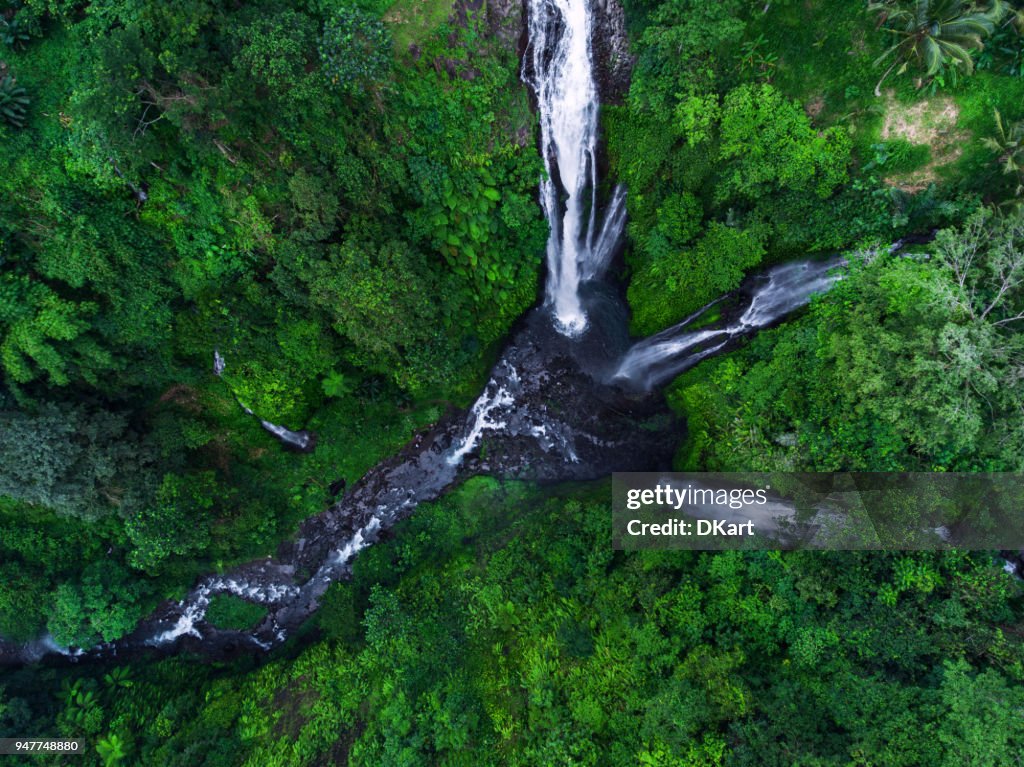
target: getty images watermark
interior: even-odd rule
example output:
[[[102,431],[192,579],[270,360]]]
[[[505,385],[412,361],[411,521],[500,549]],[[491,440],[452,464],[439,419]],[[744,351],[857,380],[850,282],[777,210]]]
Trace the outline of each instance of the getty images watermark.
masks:
[[[768,502],[767,492],[771,487],[757,488],[717,488],[698,486],[688,483],[684,486],[675,486],[667,482],[651,488],[626,488],[626,509],[636,511],[649,507],[668,509],[679,511],[685,508],[711,507],[738,511],[748,506],[765,506]],[[626,523],[626,533],[632,536],[661,535],[686,536],[754,536],[754,522],[751,518],[744,522],[727,522],[721,519],[700,519],[670,518],[660,523],[643,521],[635,518]]]
[[[904,473],[621,473],[613,475],[613,542],[618,549],[774,549],[895,550],[960,548],[1024,550],[1024,474]]]

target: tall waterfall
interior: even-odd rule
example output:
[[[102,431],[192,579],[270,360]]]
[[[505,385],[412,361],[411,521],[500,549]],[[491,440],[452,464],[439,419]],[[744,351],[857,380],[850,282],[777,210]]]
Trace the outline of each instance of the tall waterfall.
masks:
[[[541,149],[547,176],[541,181],[540,196],[550,230],[546,253],[548,269],[546,303],[554,314],[556,327],[566,335],[578,335],[588,326],[579,292],[580,282],[595,277],[600,266],[593,263],[614,246],[608,236],[618,239],[625,219],[616,209],[608,212],[614,233],[603,227],[595,244],[597,175],[596,164],[598,97],[594,76],[591,40],[593,26],[591,0],[528,0],[529,46],[523,60],[523,78],[536,94],[541,126]],[[621,191],[612,207],[623,208]]]

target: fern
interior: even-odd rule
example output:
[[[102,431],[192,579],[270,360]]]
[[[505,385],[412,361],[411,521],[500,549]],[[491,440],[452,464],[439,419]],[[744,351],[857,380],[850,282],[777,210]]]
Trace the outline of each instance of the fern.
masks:
[[[31,102],[24,89],[16,84],[15,79],[10,75],[4,75],[0,82],[0,116],[4,121],[17,128],[23,127],[27,108]]]

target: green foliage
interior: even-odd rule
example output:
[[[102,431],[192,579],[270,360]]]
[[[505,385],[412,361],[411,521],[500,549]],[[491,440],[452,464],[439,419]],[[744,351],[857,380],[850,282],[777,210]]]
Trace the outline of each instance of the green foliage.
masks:
[[[61,386],[71,383],[71,370],[77,367],[88,377],[93,376],[89,368],[111,365],[112,359],[88,334],[91,319],[97,308],[92,302],[77,303],[64,300],[44,284],[33,283],[8,272],[3,277],[2,313],[0,319],[3,323],[3,338],[0,342],[0,355],[6,376],[15,383],[28,383],[45,374],[52,383]]]
[[[74,517],[59,517],[41,508],[28,506],[0,497],[0,631],[0,635],[20,640],[36,639],[41,635],[53,606],[57,586],[79,579],[83,568],[100,559],[111,558],[108,553],[116,541],[116,521],[108,517],[87,526]]]
[[[13,560],[0,563],[0,625],[0,636],[16,641],[26,641],[35,638],[45,624],[46,584],[37,571],[28,567],[22,562]]]
[[[991,137],[984,137],[982,140],[985,146],[999,154],[998,161],[1001,166],[1003,174],[1016,178],[1017,185],[1014,191],[1017,198],[1024,197],[1024,119],[1006,125],[998,109],[994,112],[995,122],[995,135]]]
[[[639,55],[629,98],[636,108],[649,108],[659,111],[670,108],[677,98],[685,94],[707,92],[715,83],[723,61],[743,36],[744,24],[740,17],[744,3],[738,0],[710,4],[689,0],[671,0],[655,4],[646,14],[646,24],[638,39]]]
[[[0,42],[13,49],[22,49],[30,39],[30,35],[21,22],[18,16],[16,15],[11,18],[6,18],[0,17]]]
[[[99,640],[112,641],[130,632],[152,605],[146,598],[148,589],[125,568],[112,561],[98,561],[84,569],[80,585],[64,584],[57,586],[54,603],[47,626],[56,643],[66,646],[89,647]]]
[[[0,412],[0,494],[53,509],[60,514],[90,520],[115,512],[128,513],[139,506],[145,496],[150,480],[148,463],[155,458],[151,446],[142,442],[130,427],[126,418],[117,413],[78,406],[45,404],[33,412],[8,407]]]
[[[944,663],[940,693],[941,706],[944,712],[938,738],[946,749],[946,757],[942,765],[965,764],[996,767],[1005,757],[1006,750],[1019,727],[1012,719],[1014,709],[1024,703],[1019,686],[1009,686],[1001,675],[991,670],[979,672],[963,659]]]
[[[116,667],[106,674],[104,674],[103,681],[108,690],[127,689],[132,687],[134,683],[131,677],[131,670],[127,667]]]
[[[864,172],[878,169],[887,174],[893,174],[912,170],[926,163],[930,158],[930,151],[928,145],[915,145],[904,139],[897,139],[872,145],[873,157],[863,167]]]
[[[668,252],[636,271],[629,287],[628,297],[634,309],[632,329],[641,334],[648,334],[668,326],[716,297],[738,285],[747,269],[759,263],[764,254],[764,227],[745,230],[711,221],[703,237],[694,246],[679,253]]]
[[[64,679],[61,685],[61,690],[58,696],[64,700],[65,707],[61,714],[62,723],[66,726],[72,727],[81,732],[85,732],[91,735],[97,734],[101,727],[104,715],[104,711],[93,680],[76,679],[72,684],[68,679]]]
[[[119,606],[117,579],[82,580],[103,552],[149,594],[175,597],[200,573],[266,554],[304,517],[323,509],[331,477],[356,478],[442,414],[440,403],[473,397],[498,342],[535,299],[546,228],[535,195],[542,166],[531,141],[533,121],[514,50],[490,38],[487,17],[478,13],[455,29],[418,28],[419,58],[395,57],[381,7],[181,0],[169,3],[112,2],[100,7],[56,0],[29,0],[3,16],[34,39],[3,56],[32,98],[31,118],[0,141],[0,369],[5,394],[0,423],[0,497],[41,528],[38,541],[20,524],[5,529],[2,549],[9,587],[0,586],[0,634],[32,639],[50,619],[64,640],[84,642],[115,634],[127,621],[102,617]],[[267,420],[321,434],[315,455],[285,454],[235,400]],[[229,360],[222,380],[208,373],[215,347]],[[81,551],[70,544],[65,519],[80,520]],[[38,557],[27,553],[32,540],[46,545]]]
[[[205,471],[186,476],[171,474],[165,475],[152,501],[126,519],[125,530],[134,548],[129,558],[132,567],[151,572],[156,571],[167,557],[174,555],[185,556],[196,554],[208,547],[212,524],[211,511],[220,501],[221,494],[212,471]]]
[[[496,345],[535,296],[546,230],[537,208],[533,123],[513,48],[492,35],[494,16],[434,3],[377,3],[79,2],[28,0],[15,16],[37,40],[6,55],[33,97],[32,119],[0,142],[0,363],[11,398],[0,409],[0,636],[83,645],[123,635],[162,598],[177,597],[201,573],[264,556],[305,517],[324,508],[331,478],[355,479],[438,417],[448,402],[472,397]],[[1022,751],[1020,589],[985,554],[627,554],[610,549],[605,486],[538,490],[479,479],[420,511],[356,561],[353,582],[331,586],[313,626],[259,668],[172,658],[115,668],[87,666],[12,672],[0,697],[0,733],[87,735],[103,762],[168,765],[381,764],[913,765],[1008,764]],[[875,176],[926,161],[922,150],[879,138],[880,117],[867,106],[879,44],[863,4],[826,0],[755,3],[627,2],[637,62],[627,103],[603,111],[613,177],[629,185],[629,295],[637,333],[657,330],[732,287],[757,263],[891,237],[893,226],[926,230],[974,205],[971,193],[1003,195],[989,149],[966,147],[948,182],[967,193],[888,191]],[[803,317],[687,374],[670,393],[689,425],[679,464],[687,468],[1021,469],[1020,221],[982,214],[940,237],[926,258],[866,260]],[[1022,92],[1011,55],[994,50],[991,67],[958,90],[964,129],[990,133],[993,106],[1014,125]],[[284,454],[234,398],[265,418],[319,432],[316,453]],[[216,596],[206,617],[220,627],[249,627],[266,611],[232,597]],[[208,373],[214,347],[229,360],[223,379]]]
[[[1021,34],[1024,29],[1024,9],[1015,10],[1011,6],[1008,10],[1011,23],[1001,23],[977,58],[976,68],[980,70],[989,69],[1013,77],[1024,77],[1024,48],[1019,43]]]
[[[243,630],[253,626],[266,616],[266,609],[259,605],[244,601],[240,598],[230,594],[219,594],[212,597],[206,615],[206,620],[212,625],[218,628]]]
[[[365,86],[375,87],[390,67],[392,46],[390,34],[381,20],[356,7],[342,7],[337,10],[326,23],[320,43],[320,55],[325,75],[332,84],[343,90],[352,91]]]
[[[439,296],[440,287],[418,253],[399,241],[369,242],[351,241],[330,250],[326,261],[310,266],[316,273],[310,277],[314,300],[330,310],[334,317],[335,327],[356,344],[351,359],[364,368],[384,373],[394,370],[401,360],[404,346],[429,343],[433,330],[440,324],[439,307],[435,300],[424,300],[423,292],[430,296]]]
[[[809,216],[797,214],[794,201],[812,195],[822,200],[831,198],[836,188],[846,180],[852,145],[846,132],[839,129],[815,130],[805,112],[770,85],[742,85],[728,92],[721,101],[713,95],[691,97],[678,103],[671,126],[654,116],[613,117],[610,147],[618,175],[630,186],[629,206],[632,219],[627,230],[634,248],[629,257],[633,270],[628,296],[634,312],[632,330],[639,334],[654,333],[736,286],[747,269],[758,264],[774,244],[807,237]],[[791,220],[799,235],[787,230]]]
[[[313,20],[306,14],[292,10],[286,10],[270,15],[260,15],[250,23],[237,30],[236,34],[241,44],[235,63],[241,74],[250,77],[277,97],[315,97],[316,86],[307,74],[311,62],[315,60],[315,43],[316,31]]]
[[[740,66],[741,72],[749,72],[753,73],[766,82],[770,82],[772,73],[777,68],[778,57],[775,53],[765,50],[766,40],[763,34],[754,39],[744,42],[741,47]]]
[[[1019,416],[1024,389],[1011,371],[1021,343],[1015,327],[1023,307],[1017,279],[1023,266],[1020,215],[1001,218],[981,209],[961,228],[941,232],[928,260],[881,256],[854,267],[848,277],[813,305],[807,317],[756,340],[739,358],[718,361],[687,374],[676,385],[672,398],[679,408],[696,409],[699,429],[680,458],[687,469],[699,465],[720,470],[750,470],[781,466],[811,470],[1018,470],[1021,465],[1020,438],[1024,425]]]
[[[724,200],[734,195],[755,198],[775,187],[812,192],[823,198],[828,197],[837,186],[846,180],[851,146],[847,133],[836,127],[821,132],[813,129],[804,111],[769,85],[758,86],[741,86],[726,95],[722,109],[719,158],[728,163],[724,176],[725,187],[717,194]]]
[[[176,767],[194,763],[196,748],[215,764],[314,764],[342,760],[349,764],[596,765],[848,765],[853,754],[865,764],[1011,764],[1024,741],[1019,715],[1024,654],[1018,635],[997,628],[1018,621],[1020,587],[985,554],[961,552],[877,553],[764,553],[613,552],[607,525],[607,486],[565,489],[577,498],[481,479],[426,507],[357,560],[352,583],[332,585],[320,623],[328,635],[254,670],[245,663],[221,670],[174,658],[138,667],[136,684],[107,697],[92,680],[77,682],[76,695],[93,691],[93,732],[131,731],[138,761]]]
[[[344,374],[336,371],[331,371],[323,380],[321,385],[324,393],[327,397],[344,397],[352,393],[356,383]]]
[[[114,767],[122,762],[128,756],[128,747],[124,740],[117,734],[111,733],[107,737],[99,739],[96,746],[96,750],[103,760],[104,767]]]

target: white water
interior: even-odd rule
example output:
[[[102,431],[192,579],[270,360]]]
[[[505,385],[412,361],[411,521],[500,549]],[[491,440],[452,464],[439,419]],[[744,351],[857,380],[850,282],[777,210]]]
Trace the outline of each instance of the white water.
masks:
[[[76,648],[72,649],[58,644],[50,633],[46,633],[40,641],[41,645],[46,651],[58,653],[67,657],[76,657],[81,656],[85,651],[81,648]]]
[[[349,542],[342,548],[336,551],[330,562],[330,566],[342,566],[348,564],[356,555],[360,551],[368,545],[369,541],[366,536],[372,534],[380,528],[381,522],[379,517],[373,517],[365,528],[358,530]]]
[[[262,427],[284,444],[295,448],[301,451],[309,451],[313,444],[313,435],[306,431],[294,431],[263,419],[258,419]],[[226,360],[216,348],[214,354],[213,373],[221,378],[226,368]],[[254,411],[240,401],[232,390],[232,393],[240,407],[247,415],[256,417]]]
[[[749,307],[739,320],[737,330],[766,327],[795,309],[807,303],[812,295],[826,291],[841,277],[833,271],[840,261],[833,259],[825,262],[801,262],[786,264],[773,268],[767,273],[768,283],[756,292]]]
[[[471,409],[472,425],[460,444],[451,453],[447,458],[448,465],[457,466],[466,455],[476,447],[484,431],[503,429],[506,425],[506,421],[493,420],[492,414],[501,408],[513,405],[515,400],[511,393],[505,387],[498,387],[493,393],[489,393],[490,389],[496,385],[492,379],[483,395],[476,402]]]
[[[605,218],[600,232],[596,240],[592,242],[589,249],[590,257],[584,262],[582,276],[585,281],[597,280],[604,276],[622,236],[625,226],[627,214],[626,201],[626,188],[619,184],[615,189],[605,214]]]
[[[720,350],[732,340],[773,324],[798,308],[808,303],[813,295],[827,291],[841,276],[835,269],[846,262],[840,257],[824,261],[808,261],[785,264],[771,268],[763,277],[763,284],[755,287],[748,306],[738,320],[724,327],[712,327],[696,331],[688,330],[688,326],[705,311],[700,311],[667,330],[637,342],[627,353],[613,376],[614,380],[626,381],[643,388],[653,388]]]
[[[302,451],[308,451],[313,441],[312,435],[308,432],[304,431],[298,432],[291,430],[263,419],[260,419],[261,426],[267,431],[276,437],[283,443]],[[246,409],[251,416],[252,412]]]
[[[541,127],[541,150],[547,175],[540,183],[541,201],[550,229],[546,252],[548,271],[545,302],[553,312],[556,326],[564,335],[575,336],[586,328],[587,320],[578,289],[582,281],[596,277],[606,263],[622,231],[625,219],[624,192],[618,189],[605,224],[595,244],[597,223],[596,164],[598,101],[591,52],[592,18],[590,0],[528,0],[529,47],[524,58],[524,78],[536,93]]]
[[[527,0],[529,44],[523,58],[523,78],[536,94],[541,128],[541,151],[546,173],[540,184],[541,203],[550,229],[546,248],[547,276],[545,304],[552,312],[556,329],[568,336],[576,336],[587,328],[587,319],[580,296],[580,284],[603,277],[621,239],[626,220],[625,187],[617,186],[612,195],[603,221],[598,229],[596,151],[597,147],[598,97],[591,53],[592,19],[591,0]],[[478,446],[484,432],[505,429],[515,405],[515,394],[492,379],[471,409],[464,434],[447,455],[448,466],[456,466]],[[555,445],[543,425],[533,427],[530,433],[546,445]],[[566,460],[579,461],[571,445],[563,438]],[[516,384],[516,373],[512,369],[509,382]]]
[[[173,626],[151,638],[147,643],[157,646],[175,641],[182,636],[190,635],[199,638],[203,638],[199,626],[205,618],[212,596],[219,594],[232,594],[250,602],[267,605],[273,605],[292,598],[300,591],[297,587],[279,584],[258,585],[243,583],[230,578],[216,578],[198,587],[189,597],[179,603],[182,612]]]
[[[183,636],[189,635],[199,638],[203,637],[196,625],[203,620],[209,604],[209,592],[205,590],[199,590],[191,603],[182,603],[184,610],[175,625],[150,639],[150,644],[157,646],[174,641]]]

